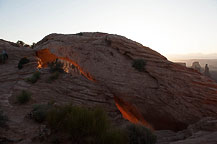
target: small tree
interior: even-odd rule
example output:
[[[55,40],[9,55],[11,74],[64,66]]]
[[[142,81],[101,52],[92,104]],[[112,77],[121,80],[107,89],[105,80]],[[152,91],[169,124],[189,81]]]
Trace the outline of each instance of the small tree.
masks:
[[[18,64],[18,69],[22,69],[24,64],[25,64],[29,63],[29,59],[25,58],[27,57],[22,57],[24,58],[21,58]]]
[[[24,46],[26,44],[22,41],[20,40],[19,39],[16,43],[22,46]]]

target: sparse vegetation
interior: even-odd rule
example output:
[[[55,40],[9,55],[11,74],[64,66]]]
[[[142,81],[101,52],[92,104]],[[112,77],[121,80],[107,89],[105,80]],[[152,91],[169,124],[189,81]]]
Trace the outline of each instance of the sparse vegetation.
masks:
[[[15,98],[17,98],[17,102],[20,104],[24,104],[28,102],[29,102],[30,98],[31,100],[31,96],[32,94],[31,93],[25,90],[22,90],[20,94]]]
[[[47,119],[47,123],[50,128],[55,131],[61,131],[68,134],[73,141],[73,142],[78,143],[84,143],[105,144],[114,144],[118,143],[121,144],[125,144],[125,136],[122,131],[120,131],[112,129],[105,113],[102,109],[97,108],[93,110],[89,110],[86,108],[68,105],[65,106],[52,108],[53,109],[48,112]]]
[[[25,44],[22,46],[30,48],[30,45],[26,44]]]
[[[75,143],[81,144],[85,143],[92,144],[156,144],[156,136],[152,132],[152,131],[148,129],[141,125],[130,124],[124,129],[116,129],[112,127],[109,121],[105,112],[100,108],[88,109],[88,108],[69,105],[59,106],[53,106],[53,102],[50,104],[45,104],[35,105],[31,113],[31,116],[35,121],[40,123],[43,122],[50,128],[53,133],[64,133],[65,136],[69,138]],[[55,143],[56,141],[60,142],[59,139],[55,139]]]
[[[44,121],[46,119],[48,111],[49,111],[50,108],[51,110],[52,105],[46,104],[38,104],[37,106],[36,104],[31,112],[31,118],[35,120],[35,121],[40,123]]]
[[[35,46],[37,44],[33,42],[31,46],[29,46],[33,49]]]
[[[26,79],[28,83],[29,82],[32,83],[36,83],[39,78],[40,78],[40,74],[42,74],[38,71],[37,71],[35,72],[34,72],[32,76]]]
[[[138,71],[143,72],[145,71],[145,67],[146,63],[143,59],[137,59],[133,61],[132,67],[133,67],[138,70]]]
[[[48,65],[50,69],[51,74],[52,73],[56,72],[60,72],[60,73],[64,72],[63,68],[63,64],[62,63],[58,61],[58,59],[55,60],[55,61],[48,64]]]
[[[8,120],[8,117],[4,114],[2,110],[0,110],[0,127],[5,127]]]
[[[21,58],[18,64],[18,69],[22,69],[24,64],[30,63],[29,62],[29,58],[28,60],[25,56],[24,58]]]
[[[132,124],[127,126],[127,131],[129,139],[129,144],[155,144],[157,140],[157,137],[151,132],[152,131],[148,129],[141,125],[138,125]]]
[[[81,31],[80,33],[77,33],[74,35],[83,36],[83,33]]]
[[[102,140],[100,142],[103,144],[128,144],[128,138],[124,130],[117,129],[113,129],[109,131],[108,130],[102,138]]]
[[[23,41],[19,40],[16,42],[18,45],[24,46],[25,44]]]
[[[53,73],[49,76],[48,81],[49,82],[51,82],[57,79],[58,79],[60,73],[57,71]]]

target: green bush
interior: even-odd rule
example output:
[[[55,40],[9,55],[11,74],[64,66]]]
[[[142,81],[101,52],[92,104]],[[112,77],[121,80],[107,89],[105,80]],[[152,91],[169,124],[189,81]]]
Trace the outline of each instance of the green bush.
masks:
[[[4,112],[0,110],[0,127],[2,127],[6,126],[7,120],[8,122],[8,117],[2,113]]]
[[[33,49],[35,46],[37,44],[33,42],[31,46],[29,46]]]
[[[53,73],[49,76],[48,81],[49,82],[53,81],[57,79],[58,79],[59,75],[59,72],[58,71]]]
[[[22,41],[18,40],[16,43],[22,46],[24,46],[26,44]]]
[[[55,60],[55,61],[48,64],[49,68],[51,73],[58,72],[62,72],[60,73],[64,72],[63,68],[63,64],[62,63],[58,61],[58,59]]]
[[[24,58],[21,58],[18,64],[18,69],[22,69],[24,64],[26,64],[30,62],[29,59],[28,60],[25,56]]]
[[[103,144],[126,144],[128,143],[128,139],[126,134],[125,131],[116,129],[112,129],[114,130],[107,131],[107,134],[106,132],[102,138],[101,138],[100,142]]]
[[[146,63],[143,59],[137,59],[133,61],[132,67],[133,67],[139,71],[141,72],[145,71],[145,67]]]
[[[31,118],[35,120],[35,121],[40,123],[44,121],[46,119],[48,111],[49,111],[50,108],[51,110],[52,105],[42,104],[38,104],[40,105],[36,105],[34,106],[32,111],[31,112]]]
[[[116,131],[112,131],[111,128],[110,124],[107,118],[107,116],[103,110],[99,108],[97,108],[93,110],[88,110],[87,108],[68,105],[67,106],[59,107],[54,108],[48,112],[47,119],[47,123],[49,127],[53,130],[56,130],[64,132],[68,134],[72,140],[76,143],[83,143],[106,144],[109,143],[107,142],[124,144],[125,139],[123,135]]]
[[[157,137],[150,131],[152,130],[150,130],[145,127],[141,125],[138,125],[132,124],[127,126],[127,131],[129,139],[129,144],[155,144],[157,140]]]
[[[39,78],[40,78],[40,74],[42,74],[38,71],[37,71],[35,72],[34,72],[32,76],[26,79],[28,83],[29,82],[32,83],[36,83]]]
[[[83,36],[83,33],[81,31],[80,33],[77,33],[74,35]]]
[[[28,102],[31,98],[31,94],[32,95],[30,92],[23,90],[22,90],[20,94],[15,98],[17,98],[17,102],[20,104],[24,104]]]

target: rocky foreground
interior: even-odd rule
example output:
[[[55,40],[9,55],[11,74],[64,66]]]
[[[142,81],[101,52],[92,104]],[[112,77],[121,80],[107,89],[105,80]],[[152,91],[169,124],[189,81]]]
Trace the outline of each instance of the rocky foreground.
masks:
[[[54,101],[58,104],[72,103],[76,105],[83,105],[90,107],[101,105],[107,112],[112,121],[117,125],[124,125],[127,123],[126,119],[134,123],[141,123],[150,129],[154,129],[157,136],[159,144],[165,144],[169,143],[176,144],[209,144],[217,144],[217,85],[214,81],[192,69],[170,62],[163,56],[147,47],[121,36],[102,33],[81,33],[74,35],[52,34],[47,36],[36,44],[33,49],[18,46],[13,43],[2,40],[0,40],[0,52],[4,49],[8,52],[9,58],[5,64],[0,64],[0,106],[10,119],[9,124],[9,128],[0,130],[0,141],[4,139],[13,143],[35,143],[31,140],[40,133],[39,125],[25,117],[31,111],[33,104],[44,103]],[[47,68],[48,63],[56,60],[57,58],[64,63],[64,69],[67,73],[61,75],[59,79],[51,83],[46,82],[49,75]],[[16,104],[15,99],[16,95],[23,90],[31,91],[32,95],[32,99],[27,105],[20,105]],[[34,73],[39,68],[42,74],[40,79],[34,84],[27,83],[26,79]],[[146,62],[144,71],[139,71],[131,66],[136,59],[142,59]],[[31,61],[20,70],[16,67],[22,57],[26,57]]]

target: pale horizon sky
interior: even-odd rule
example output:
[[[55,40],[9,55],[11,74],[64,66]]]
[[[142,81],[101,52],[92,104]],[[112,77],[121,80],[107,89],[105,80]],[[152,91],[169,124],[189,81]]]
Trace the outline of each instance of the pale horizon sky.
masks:
[[[155,50],[163,55],[196,53],[207,54],[211,54],[215,53],[217,58],[217,0],[108,0],[110,1],[102,0],[0,0],[0,39],[16,42],[17,40],[21,40],[28,44],[32,44],[32,42],[37,42],[50,33],[55,33],[72,34],[80,32],[103,32],[121,35],[138,42]]]

